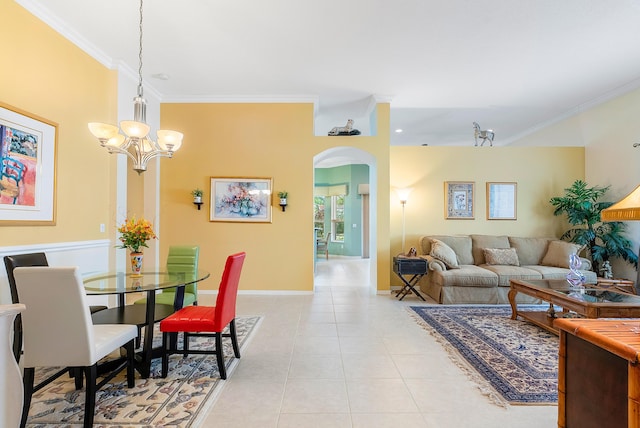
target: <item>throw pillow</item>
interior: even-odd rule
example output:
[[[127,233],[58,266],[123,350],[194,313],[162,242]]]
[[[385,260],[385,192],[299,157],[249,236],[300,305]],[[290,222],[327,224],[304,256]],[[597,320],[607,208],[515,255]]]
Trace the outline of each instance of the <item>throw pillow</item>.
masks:
[[[443,262],[448,268],[455,269],[459,267],[456,254],[453,249],[443,242],[436,239],[432,239],[430,255],[435,258]]]
[[[518,266],[520,265],[517,253],[515,248],[501,249],[493,249],[485,248],[484,250],[483,248],[486,264],[493,265],[505,265]]]
[[[583,246],[573,243],[557,240],[550,242],[546,253],[541,262],[542,265],[556,267],[569,268],[569,256],[573,253],[579,254],[582,250]]]

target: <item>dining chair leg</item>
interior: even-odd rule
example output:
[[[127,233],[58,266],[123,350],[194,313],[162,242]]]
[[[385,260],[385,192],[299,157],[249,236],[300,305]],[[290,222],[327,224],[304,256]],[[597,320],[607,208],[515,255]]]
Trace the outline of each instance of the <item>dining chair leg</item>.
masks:
[[[133,388],[135,385],[135,354],[134,343],[135,339],[134,339],[126,343],[125,347],[127,355],[127,384],[128,388]]]
[[[24,395],[22,415],[20,427],[25,428],[28,417],[34,386],[35,372],[35,368],[24,368],[23,383]]]
[[[230,322],[229,326],[230,338],[231,338],[234,354],[236,358],[240,358],[240,353],[239,346],[236,333],[235,322],[235,318]]]
[[[82,389],[83,385],[83,372],[81,368],[75,367],[73,367],[69,369],[69,375],[74,378],[75,385],[75,389],[78,390]]]
[[[91,428],[93,425],[94,416],[95,412],[96,396],[97,389],[96,385],[97,381],[97,364],[92,365],[84,368],[86,379],[85,402],[84,428]]]
[[[168,372],[168,363],[169,351],[168,347],[169,343],[169,337],[168,339],[169,333],[164,332],[162,338],[162,360],[161,377],[166,379]]]
[[[189,333],[185,332],[183,334],[183,356],[185,359],[188,355],[189,347],[189,340],[191,336]]]
[[[222,342],[222,334],[223,333],[219,332],[215,334],[215,345],[216,347],[215,352],[216,354],[218,367],[221,379],[225,380],[227,378],[226,369],[224,362],[224,358]]]

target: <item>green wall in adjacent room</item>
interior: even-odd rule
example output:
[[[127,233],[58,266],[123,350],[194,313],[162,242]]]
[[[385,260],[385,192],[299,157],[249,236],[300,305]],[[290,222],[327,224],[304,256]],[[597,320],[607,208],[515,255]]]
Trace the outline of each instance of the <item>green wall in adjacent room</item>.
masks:
[[[315,168],[315,186],[328,186],[346,184],[348,189],[348,193],[345,198],[345,211],[344,215],[345,231],[345,236],[344,243],[338,242],[329,242],[329,253],[335,255],[358,256],[362,256],[362,207],[362,196],[358,194],[358,184],[368,184],[369,178],[369,169],[367,165],[355,164],[341,166],[330,168]],[[330,199],[327,197],[327,214],[325,217],[325,230],[329,231],[331,227],[330,208]]]

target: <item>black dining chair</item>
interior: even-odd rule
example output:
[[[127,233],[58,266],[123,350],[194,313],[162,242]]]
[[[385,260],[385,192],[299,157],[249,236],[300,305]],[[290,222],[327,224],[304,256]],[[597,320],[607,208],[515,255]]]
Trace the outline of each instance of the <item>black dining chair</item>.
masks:
[[[14,269],[18,267],[29,267],[48,266],[48,262],[45,253],[40,252],[36,253],[31,253],[5,256],[4,259],[12,301],[13,304],[20,303],[14,273]],[[22,349],[22,321],[21,316],[19,313],[14,320],[14,335],[12,348],[16,362],[19,362]],[[91,314],[108,308],[106,306],[96,305],[89,307]]]

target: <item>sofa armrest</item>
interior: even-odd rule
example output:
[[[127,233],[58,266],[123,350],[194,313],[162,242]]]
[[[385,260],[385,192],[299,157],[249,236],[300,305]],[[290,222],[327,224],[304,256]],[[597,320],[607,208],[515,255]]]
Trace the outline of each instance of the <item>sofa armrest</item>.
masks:
[[[581,257],[580,257],[582,264],[580,268],[580,270],[585,270],[590,271],[592,268],[592,263],[589,259]]]
[[[434,271],[446,271],[447,269],[446,265],[441,261],[429,255],[422,255],[418,257],[420,257],[426,260],[427,260],[429,270]]]

